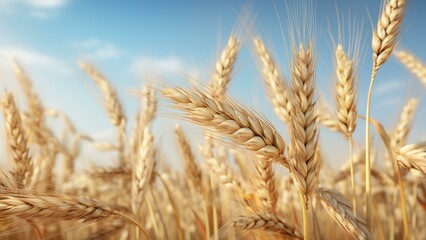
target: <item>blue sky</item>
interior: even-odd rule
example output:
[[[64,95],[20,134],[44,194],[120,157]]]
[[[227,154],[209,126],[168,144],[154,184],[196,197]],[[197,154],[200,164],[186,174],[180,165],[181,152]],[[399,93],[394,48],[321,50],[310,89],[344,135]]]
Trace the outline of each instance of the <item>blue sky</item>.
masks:
[[[278,17],[272,1],[176,1],[52,0],[0,0],[0,90],[6,88],[15,93],[20,94],[10,66],[11,57],[16,57],[21,61],[34,81],[34,85],[46,106],[64,111],[73,119],[80,131],[104,138],[114,131],[101,107],[102,100],[96,87],[78,68],[76,62],[80,60],[88,60],[104,72],[118,89],[131,120],[137,108],[137,98],[129,94],[130,90],[138,89],[149,77],[148,73],[154,72],[166,81],[184,83],[189,76],[195,76],[205,82],[211,77],[216,58],[231,33],[236,30],[242,10],[249,7],[252,13],[250,20],[254,23],[253,33],[259,34],[270,44],[284,71],[288,64],[278,19],[281,18],[286,31],[286,5],[295,1],[275,1]],[[328,25],[334,34],[337,28],[336,6],[340,15],[351,15],[364,22],[362,35],[365,39],[360,75],[359,113],[363,114],[371,66],[371,29],[370,17],[375,27],[382,1],[361,0],[357,1],[318,0],[315,4],[317,37],[315,45],[318,53],[317,82],[320,93],[334,106],[331,89],[333,72]],[[423,98],[426,90],[395,59],[391,59],[379,72],[374,91],[372,116],[380,120],[389,128],[393,127],[406,99],[413,96]],[[261,78],[251,54],[248,40],[237,61],[237,70],[230,89],[232,96],[264,114],[286,135],[285,128],[272,111],[262,89]],[[424,27],[426,2],[421,0],[409,0],[399,46],[413,50],[421,59],[426,59],[426,32]],[[160,107],[160,115],[156,128],[164,142],[171,138],[174,124],[166,115],[167,109]],[[420,124],[426,117],[425,105],[422,100],[415,126],[417,130],[411,137],[412,141],[424,140],[426,127]],[[346,150],[339,135],[323,130],[322,139],[335,142],[339,154],[345,154]],[[364,126],[360,120],[356,139],[362,144]],[[324,147],[329,151],[337,149],[332,145]]]

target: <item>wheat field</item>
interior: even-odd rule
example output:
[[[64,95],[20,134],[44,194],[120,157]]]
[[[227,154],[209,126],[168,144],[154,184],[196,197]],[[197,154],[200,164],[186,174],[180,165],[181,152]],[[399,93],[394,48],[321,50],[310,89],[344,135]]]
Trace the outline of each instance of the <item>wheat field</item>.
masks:
[[[139,100],[140,110],[136,116],[128,116],[118,90],[102,72],[89,62],[79,61],[78,66],[97,89],[107,117],[116,136],[113,142],[101,142],[77,129],[69,116],[59,109],[52,110],[42,101],[35,88],[30,74],[18,58],[13,59],[13,70],[23,98],[7,90],[1,93],[4,131],[8,165],[0,169],[0,239],[278,239],[426,239],[426,144],[420,140],[411,143],[408,137],[422,99],[413,95],[405,102],[395,125],[389,129],[371,115],[376,109],[370,108],[374,93],[373,82],[387,80],[379,78],[382,67],[393,57],[426,87],[426,64],[406,48],[398,48],[399,33],[403,31],[406,0],[385,0],[367,44],[362,45],[356,37],[353,41],[343,41],[339,38],[333,43],[331,59],[325,59],[333,68],[333,107],[328,106],[320,100],[317,84],[318,57],[312,23],[303,15],[293,16],[295,27],[285,33],[291,36],[287,47],[290,60],[288,72],[281,69],[265,39],[249,29],[251,25],[247,24],[230,36],[217,59],[208,83],[195,82],[190,86],[182,86],[163,80],[150,82],[131,93]],[[235,75],[239,52],[248,47],[262,77],[263,89],[281,125],[274,124],[266,117],[228,95],[228,89]],[[179,150],[174,159],[166,159],[164,153],[170,149],[157,143],[160,137],[151,126],[164,115],[202,130],[202,139],[197,139],[184,127],[177,124],[167,137],[176,142]],[[349,158],[343,165],[329,167],[336,162],[322,154],[321,147],[333,143],[320,141],[320,132],[325,129],[335,132],[344,138]],[[115,157],[111,166],[93,164],[85,169],[76,169],[76,162],[83,157],[83,146],[90,146],[98,151],[111,153]],[[360,76],[361,48],[372,61],[367,102],[358,101]],[[62,123],[60,131],[50,123],[53,117]],[[355,131],[361,132],[365,141],[354,138]],[[384,145],[383,151],[377,151],[377,141]],[[360,128],[358,122],[365,122],[365,129]],[[284,125],[286,130],[285,137],[280,134]],[[159,114],[159,106],[167,110]],[[372,140],[373,133],[380,139]],[[174,168],[176,162],[183,167]]]

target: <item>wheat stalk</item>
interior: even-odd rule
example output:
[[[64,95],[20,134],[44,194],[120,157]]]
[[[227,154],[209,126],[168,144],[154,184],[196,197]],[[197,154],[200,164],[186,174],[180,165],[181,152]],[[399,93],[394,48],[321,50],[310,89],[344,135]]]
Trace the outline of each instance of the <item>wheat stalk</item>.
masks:
[[[215,66],[215,73],[212,80],[210,84],[211,94],[213,98],[219,99],[223,97],[228,87],[230,81],[233,68],[239,51],[240,45],[237,39],[233,35],[229,39],[227,44]]]
[[[261,38],[255,38],[254,41],[255,48],[259,59],[263,66],[262,73],[263,77],[268,88],[269,97],[270,97],[276,113],[285,123],[289,124],[289,114],[291,111],[291,103],[289,97],[289,92],[288,88],[285,83],[281,77],[278,69],[274,60],[266,48]]]
[[[337,191],[321,187],[319,187],[316,192],[318,198],[324,208],[338,225],[342,228],[346,236],[352,239],[373,239],[373,238],[366,225],[365,220],[361,219],[361,217],[354,214],[350,205],[343,196],[339,193]]]
[[[3,110],[6,127],[6,132],[8,143],[14,163],[14,168],[13,173],[16,183],[19,188],[23,188],[30,185],[33,171],[33,164],[29,152],[27,140],[25,134],[23,130],[20,116],[19,111],[16,105],[12,94],[11,94],[6,91],[2,99]]]
[[[373,61],[373,65],[367,98],[366,117],[366,132],[365,136],[366,154],[365,173],[366,191],[366,217],[368,226],[371,226],[372,214],[371,174],[370,149],[370,108],[371,96],[375,78],[379,69],[388,59],[396,45],[398,36],[400,31],[400,26],[403,19],[406,1],[404,0],[386,0],[386,3],[382,12],[375,31],[374,30],[372,39]]]

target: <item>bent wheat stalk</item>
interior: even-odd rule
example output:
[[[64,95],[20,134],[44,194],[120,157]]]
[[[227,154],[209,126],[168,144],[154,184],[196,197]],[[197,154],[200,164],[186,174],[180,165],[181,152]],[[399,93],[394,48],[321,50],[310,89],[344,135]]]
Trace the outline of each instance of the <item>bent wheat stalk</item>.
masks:
[[[370,150],[370,104],[373,85],[377,73],[379,69],[388,59],[396,45],[398,36],[400,31],[400,26],[403,19],[406,2],[406,0],[386,0],[386,3],[382,12],[375,31],[374,30],[372,39],[373,61],[373,65],[367,98],[366,115],[366,131],[365,135],[366,153],[365,173],[366,191],[366,211],[367,225],[371,228],[372,219],[372,215],[371,211],[372,205],[371,182],[371,173]]]

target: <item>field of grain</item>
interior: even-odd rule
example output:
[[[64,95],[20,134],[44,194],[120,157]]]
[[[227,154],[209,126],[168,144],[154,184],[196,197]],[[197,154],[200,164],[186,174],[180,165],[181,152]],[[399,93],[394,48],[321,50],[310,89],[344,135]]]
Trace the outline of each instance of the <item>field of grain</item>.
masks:
[[[420,140],[408,141],[414,120],[421,122],[426,120],[415,117],[423,98],[409,95],[393,128],[385,128],[380,119],[374,118],[374,82],[383,81],[379,75],[390,58],[394,58],[423,85],[423,97],[426,90],[426,64],[406,48],[399,48],[399,34],[403,31],[407,0],[385,0],[378,19],[373,19],[372,37],[363,44],[359,35],[333,38],[331,59],[318,57],[313,24],[305,11],[289,8],[293,25],[284,33],[289,36],[286,48],[290,64],[288,71],[281,69],[265,39],[251,30],[251,22],[244,18],[241,25],[223,46],[207,83],[195,80],[189,85],[181,86],[163,79],[146,83],[142,89],[130,92],[139,101],[140,109],[136,116],[128,116],[118,90],[101,70],[88,61],[79,61],[77,65],[96,89],[116,137],[115,141],[101,142],[77,129],[69,116],[59,109],[51,109],[39,96],[30,73],[17,57],[13,61],[14,81],[19,82],[21,98],[7,89],[1,93],[2,122],[5,137],[1,139],[7,150],[7,165],[0,169],[0,239],[282,239],[426,239],[426,144]],[[258,69],[269,102],[280,121],[278,125],[228,94],[228,89],[237,71],[240,50],[248,48]],[[344,140],[349,159],[341,166],[336,164],[332,154],[323,155],[321,147],[332,145],[331,141],[319,141],[322,130],[333,131]],[[318,60],[325,61],[334,69],[331,84],[334,103],[329,105],[321,101],[317,84]],[[174,159],[165,158],[164,152],[169,152],[169,146],[158,145],[160,136],[152,127],[156,120],[166,116],[175,129],[166,136],[178,145],[179,154],[172,154]],[[93,164],[83,169],[76,168],[76,161],[85,157],[80,149],[89,146],[99,152],[108,152],[113,157],[112,164]],[[369,85],[367,101],[358,101],[360,80]],[[189,128],[174,123],[174,118],[202,131],[202,137],[187,132]],[[360,66],[371,69],[371,79],[360,79]],[[362,53],[372,60],[372,66],[361,65]],[[354,139],[355,132],[361,134],[364,139]],[[52,119],[60,123],[52,125]],[[286,133],[282,136],[283,125]],[[377,148],[377,143],[385,147]]]

